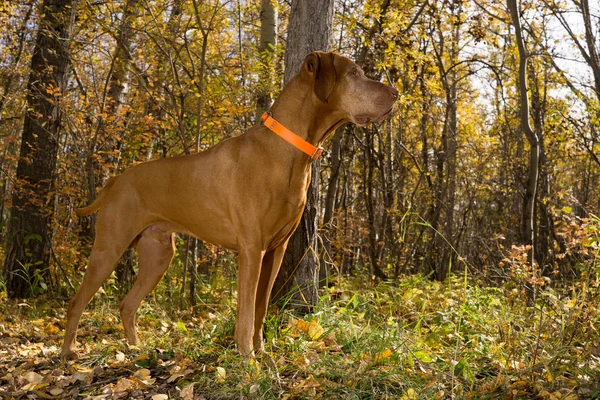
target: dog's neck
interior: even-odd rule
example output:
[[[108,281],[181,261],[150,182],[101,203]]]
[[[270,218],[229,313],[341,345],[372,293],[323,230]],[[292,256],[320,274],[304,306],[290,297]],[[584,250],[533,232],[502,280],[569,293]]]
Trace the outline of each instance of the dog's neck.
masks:
[[[322,102],[315,97],[312,91],[312,85],[308,84],[300,75],[297,75],[286,85],[274,103],[270,110],[273,114],[273,118],[298,136],[315,146],[320,146],[321,144],[331,132],[346,121],[339,113],[332,112],[327,104]]]

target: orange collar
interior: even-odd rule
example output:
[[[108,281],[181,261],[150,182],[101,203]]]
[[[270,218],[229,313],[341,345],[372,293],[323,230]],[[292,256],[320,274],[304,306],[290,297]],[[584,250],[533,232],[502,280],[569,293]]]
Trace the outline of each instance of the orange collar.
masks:
[[[277,121],[273,118],[271,112],[265,112],[260,119],[263,125],[294,146],[311,157],[311,160],[315,160],[319,158],[323,151],[323,147],[316,147],[298,136]]]

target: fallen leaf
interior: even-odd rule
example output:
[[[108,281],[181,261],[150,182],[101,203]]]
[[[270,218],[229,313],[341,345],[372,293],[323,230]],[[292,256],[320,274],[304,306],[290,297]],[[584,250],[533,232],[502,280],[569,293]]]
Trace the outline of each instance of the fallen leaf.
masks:
[[[324,329],[314,320],[310,322],[296,319],[294,319],[292,323],[292,333],[304,333],[308,335],[312,340],[316,340],[320,338],[324,333]]]
[[[385,349],[384,351],[377,354],[375,356],[373,359],[373,362],[376,363],[380,363],[384,360],[392,356],[393,352],[389,349]]]
[[[225,382],[224,381],[226,377],[226,372],[225,368],[221,367],[217,367],[216,370],[217,381],[221,382]]]
[[[42,382],[43,380],[43,376],[33,371],[28,371],[23,374],[23,378],[29,382],[31,384],[38,384]]]
[[[193,398],[194,388],[194,384],[193,382],[181,389],[180,395],[183,400],[192,400]]]
[[[135,372],[133,376],[147,386],[153,385],[154,384],[156,380],[155,378],[151,378],[151,371],[145,368],[143,368]]]
[[[173,374],[168,378],[167,383],[170,383],[179,379],[193,372],[194,371],[190,369],[186,369],[185,371],[179,372]]]
[[[293,392],[295,393],[299,393],[304,391],[308,389],[315,389],[321,386],[319,382],[313,377],[312,373],[309,377],[300,382],[293,387]]]
[[[144,380],[150,378],[151,374],[151,371],[147,369],[143,368],[136,371],[133,376],[141,380]]]
[[[114,392],[124,392],[129,390],[135,387],[136,386],[136,382],[128,378],[120,378],[116,384],[113,389]]]
[[[418,398],[418,397],[414,389],[410,388],[406,390],[406,391],[402,396],[400,399],[403,400],[417,400]]]

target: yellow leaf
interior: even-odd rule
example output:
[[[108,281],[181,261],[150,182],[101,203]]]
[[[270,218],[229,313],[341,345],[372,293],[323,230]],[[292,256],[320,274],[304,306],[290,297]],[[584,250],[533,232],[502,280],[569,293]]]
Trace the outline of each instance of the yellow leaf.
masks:
[[[402,395],[401,400],[417,400],[418,398],[417,394],[416,393],[413,388],[410,388]]]
[[[511,389],[522,390],[526,389],[529,385],[529,382],[524,380],[517,380],[509,385],[510,390]]]
[[[298,320],[294,319],[293,321],[292,319],[292,332],[297,333],[307,333],[309,328],[309,322],[304,321],[302,320]]]
[[[151,397],[152,400],[168,400],[168,395],[164,394],[156,394]]]
[[[134,362],[140,361],[147,360],[149,359],[149,355],[146,353],[145,353],[138,356],[134,359]]]
[[[293,320],[292,328],[292,333],[301,332],[307,334],[313,341],[319,338],[324,334],[324,329],[314,320],[309,322],[301,320]]]
[[[324,330],[319,324],[314,321],[310,321],[309,327],[308,334],[311,339],[315,340],[319,338],[323,335],[324,331]]]
[[[93,369],[79,364],[73,364],[72,367],[75,370],[84,373],[90,373],[94,370]]]
[[[390,357],[393,353],[390,349],[385,349],[384,351],[377,354],[375,356],[373,359],[374,363],[379,363],[386,359]]]

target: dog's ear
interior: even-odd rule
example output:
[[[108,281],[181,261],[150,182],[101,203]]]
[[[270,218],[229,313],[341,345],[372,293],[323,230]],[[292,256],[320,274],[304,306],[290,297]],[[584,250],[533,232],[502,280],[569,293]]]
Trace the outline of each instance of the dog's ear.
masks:
[[[305,58],[304,67],[307,73],[312,77],[314,86],[314,91],[317,97],[323,102],[327,103],[329,96],[333,90],[336,82],[336,72],[334,64],[334,53],[312,52]]]

